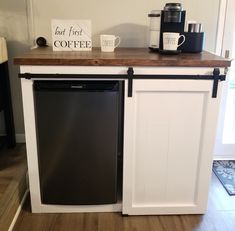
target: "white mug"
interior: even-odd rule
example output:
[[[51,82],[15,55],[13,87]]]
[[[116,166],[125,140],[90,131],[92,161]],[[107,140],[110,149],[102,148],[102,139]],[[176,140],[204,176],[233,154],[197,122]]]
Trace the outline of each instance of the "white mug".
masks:
[[[101,51],[104,52],[113,52],[116,47],[120,44],[121,40],[122,39],[118,36],[112,35],[100,35]],[[117,40],[117,44],[116,42]]]
[[[163,33],[163,50],[165,50],[176,51],[178,47],[184,43],[185,41],[185,36],[183,35],[178,34],[180,33],[169,32],[165,32],[167,33]],[[179,40],[182,36],[183,37],[183,41],[179,44],[178,45]]]

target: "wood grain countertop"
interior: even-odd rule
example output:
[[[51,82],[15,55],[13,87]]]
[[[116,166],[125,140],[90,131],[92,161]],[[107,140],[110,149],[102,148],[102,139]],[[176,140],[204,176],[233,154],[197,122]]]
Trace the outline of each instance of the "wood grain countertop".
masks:
[[[148,48],[118,48],[113,52],[101,52],[99,48],[93,48],[92,51],[52,51],[52,47],[47,47],[43,48],[38,48],[34,49],[29,52],[14,59],[14,63],[20,65],[62,65],[85,66],[151,66],[162,67],[166,66],[183,67],[230,67],[231,61],[215,55],[211,53],[204,51],[201,53],[184,53],[176,55],[163,55],[158,53],[150,52]]]

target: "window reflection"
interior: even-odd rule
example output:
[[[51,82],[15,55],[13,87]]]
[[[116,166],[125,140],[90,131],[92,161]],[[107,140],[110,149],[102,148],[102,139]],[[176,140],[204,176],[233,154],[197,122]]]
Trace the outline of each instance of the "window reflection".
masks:
[[[229,72],[229,79],[227,96],[225,114],[224,126],[223,133],[223,144],[235,144],[235,64],[233,61],[232,64],[231,68]]]

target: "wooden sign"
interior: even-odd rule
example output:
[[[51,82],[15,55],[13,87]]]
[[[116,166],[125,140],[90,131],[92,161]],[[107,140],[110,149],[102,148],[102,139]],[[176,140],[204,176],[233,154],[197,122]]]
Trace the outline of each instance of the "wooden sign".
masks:
[[[88,51],[92,49],[91,32],[91,21],[89,20],[54,20],[53,18],[52,23],[52,35],[53,51]]]

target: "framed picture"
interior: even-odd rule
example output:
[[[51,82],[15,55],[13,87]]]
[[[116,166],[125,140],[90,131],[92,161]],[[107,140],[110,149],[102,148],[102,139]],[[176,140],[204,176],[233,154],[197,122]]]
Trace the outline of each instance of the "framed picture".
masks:
[[[92,49],[91,30],[91,20],[59,20],[53,19],[52,22],[52,35],[53,51],[89,51]]]

